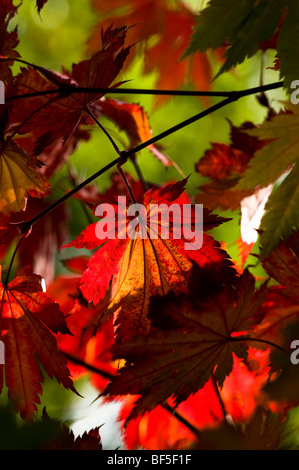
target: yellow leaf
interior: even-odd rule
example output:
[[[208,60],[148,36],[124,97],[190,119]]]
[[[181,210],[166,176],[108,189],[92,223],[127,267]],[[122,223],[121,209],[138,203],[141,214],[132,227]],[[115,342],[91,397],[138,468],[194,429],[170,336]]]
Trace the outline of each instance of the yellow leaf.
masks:
[[[0,157],[0,209],[3,213],[16,212],[25,210],[28,195],[39,197],[47,194],[49,189],[49,185],[44,178],[34,170],[41,164],[38,160],[27,155],[26,152],[13,141],[7,140],[1,148]]]

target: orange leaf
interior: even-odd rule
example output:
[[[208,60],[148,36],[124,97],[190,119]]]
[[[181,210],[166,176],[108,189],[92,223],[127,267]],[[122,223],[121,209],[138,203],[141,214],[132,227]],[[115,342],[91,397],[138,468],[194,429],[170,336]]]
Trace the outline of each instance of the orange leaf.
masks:
[[[152,130],[150,126],[149,118],[143,108],[137,104],[122,102],[124,101],[109,99],[102,99],[97,105],[97,111],[100,115],[102,114],[110,119],[122,130],[126,132],[129,140],[130,148],[134,147],[141,143],[146,141],[152,138]],[[151,144],[146,148],[165,166],[176,166],[174,162],[165,154],[160,150],[158,145]]]
[[[28,194],[36,197],[40,197],[48,194],[49,190],[49,183],[39,174],[34,170],[42,164],[34,157],[29,157],[24,150],[12,141],[9,140],[2,145],[0,152],[0,164],[1,168],[0,175],[0,209],[3,213],[16,212],[25,210]]]

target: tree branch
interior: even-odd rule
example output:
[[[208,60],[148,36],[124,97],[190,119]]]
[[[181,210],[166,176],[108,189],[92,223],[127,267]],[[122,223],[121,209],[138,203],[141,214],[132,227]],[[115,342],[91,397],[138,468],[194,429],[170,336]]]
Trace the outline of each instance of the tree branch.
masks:
[[[16,100],[48,95],[61,93],[66,95],[82,93],[86,94],[90,93],[109,94],[125,94],[154,95],[171,96],[214,97],[226,97],[228,98],[237,95],[238,97],[261,93],[283,87],[283,82],[273,82],[273,83],[259,86],[245,90],[236,91],[218,91],[184,90],[166,90],[130,88],[123,88],[119,87],[117,88],[85,87],[64,85],[60,87],[50,90],[45,90],[10,96],[6,98],[7,102]]]
[[[195,435],[197,439],[199,438],[201,434],[199,430],[194,426],[183,416],[175,409],[172,407],[166,402],[165,402],[161,404],[162,407],[170,413],[179,421],[184,425]]]
[[[236,92],[230,92],[229,97],[189,118],[140,144],[131,149],[121,151],[121,155],[117,158],[82,182],[75,188],[63,196],[39,214],[38,214],[29,221],[22,222],[22,224],[27,224],[27,226],[31,226],[39,220],[75,194],[81,189],[93,181],[98,177],[119,163],[124,158],[129,158],[130,156],[168,136],[216,111],[241,98],[249,95],[259,93],[263,90],[267,90],[281,87],[283,83],[279,82],[261,86]]]
[[[91,372],[98,374],[107,379],[111,381],[114,377],[114,375],[109,373],[90,364],[64,351],[60,350],[61,353],[70,361],[74,363],[83,367]],[[184,425],[185,425],[198,439],[200,435],[200,431],[194,426],[184,417],[166,402],[161,404],[161,406],[172,415],[179,421]]]
[[[230,425],[234,426],[233,420],[232,417],[227,411],[220,392],[218,385],[215,378],[214,373],[212,376],[212,381],[216,394],[218,398],[225,422]]]

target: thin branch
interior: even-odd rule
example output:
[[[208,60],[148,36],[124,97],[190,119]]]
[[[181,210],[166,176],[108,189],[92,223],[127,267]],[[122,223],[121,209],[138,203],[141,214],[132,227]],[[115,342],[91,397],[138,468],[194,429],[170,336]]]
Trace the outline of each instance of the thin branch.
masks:
[[[39,213],[29,221],[22,223],[31,226],[43,217],[51,212],[61,204],[63,203],[83,188],[90,183],[103,174],[108,171],[116,165],[121,157],[119,157],[114,160],[98,171],[82,182],[75,188],[70,191],[64,195],[59,199]]]
[[[136,155],[132,155],[131,158],[131,160],[135,169],[135,170],[142,185],[144,192],[146,192],[149,190],[149,186],[144,177],[137,159]]]
[[[121,151],[117,145],[114,140],[109,133],[99,121],[87,105],[84,109],[86,109],[85,110],[96,124],[97,124],[107,137],[108,138],[117,154],[120,155],[121,153]]]
[[[196,437],[196,438],[200,438],[201,434],[199,430],[193,425],[183,416],[176,410],[172,407],[166,402],[165,402],[161,404],[162,407],[170,413],[179,421],[189,429]]]
[[[23,234],[19,237],[19,239],[15,248],[12,256],[10,262],[3,285],[6,288],[8,284],[10,274],[13,264],[15,257],[20,246],[24,238],[26,238],[26,236],[27,235]]]
[[[113,380],[115,376],[104,370],[94,366],[62,350],[59,351],[70,361],[74,363],[83,367],[91,372],[98,374],[107,379],[111,381]],[[200,431],[194,426],[184,417],[166,402],[160,405],[191,431],[198,439],[200,435]]]
[[[132,189],[130,185],[122,168],[122,166],[125,162],[124,163],[120,160],[121,161],[117,164],[117,168],[120,173],[121,176],[123,180],[124,181],[131,198],[132,203],[135,204],[136,204],[136,202]],[[127,161],[127,160],[128,159],[124,160]]]
[[[123,88],[121,87],[115,88],[93,87],[88,87],[72,86],[65,84],[61,85],[61,87],[54,88],[50,90],[44,90],[16,95],[13,95],[6,98],[6,102],[16,100],[61,93],[67,96],[71,94],[86,94],[93,93],[105,94],[154,95],[167,96],[214,97],[231,97],[237,95],[238,97],[261,93],[283,87],[283,82],[274,82],[266,85],[262,85],[245,90],[221,91],[184,90],[171,90],[167,89],[163,90],[157,89]],[[0,59],[0,61],[6,59]]]
[[[215,377],[213,373],[212,377],[212,381],[216,394],[218,398],[223,415],[225,420],[227,424],[234,426],[234,423],[231,414],[227,412],[225,405],[223,400],[217,383]]]
[[[268,340],[267,340],[260,338],[256,338],[248,336],[249,337],[241,337],[235,336],[237,337],[231,337],[230,340],[234,342],[239,341],[243,342],[244,341],[250,341],[263,343],[275,348],[287,354],[289,354],[289,352],[282,347]]]
[[[157,96],[155,95],[169,96],[212,97],[229,97],[234,91],[223,92],[213,91],[180,90],[166,90],[149,89],[127,88],[105,88],[97,87],[93,88],[85,87],[73,87],[65,85],[60,88],[54,88],[50,90],[39,91],[17,95],[13,95],[6,98],[6,101],[12,101],[31,98],[60,93],[64,93],[68,95],[73,94],[87,94],[91,93],[108,94],[150,95]]]
[[[145,148],[149,145],[158,141],[161,139],[166,137],[177,131],[223,107],[232,102],[235,101],[235,98],[227,98],[219,103],[190,118],[150,139],[127,151],[122,151],[120,156],[112,161],[104,167],[79,184],[78,186],[62,196],[62,197],[46,208],[29,221],[22,222],[23,225],[30,227],[39,220],[59,206],[87,185],[119,163],[122,159],[126,158]]]
[[[52,211],[98,177],[118,164],[123,158],[127,158],[141,150],[149,146],[191,124],[241,98],[248,95],[258,93],[267,89],[274,89],[282,86],[281,82],[270,84],[245,90],[238,92],[232,92],[229,97],[186,120],[174,126],[144,142],[129,150],[125,151],[120,151],[121,155],[101,169],[79,184],[78,186],[67,193],[51,205],[39,213],[29,221],[22,222],[23,226],[31,227],[35,223],[43,217]]]
[[[53,97],[53,98],[44,103],[30,113],[14,130],[12,134],[7,139],[11,141],[13,138],[19,131],[24,125],[27,122],[35,115],[43,109],[57,100],[60,97]]]
[[[114,375],[104,370],[94,366],[93,365],[86,362],[62,350],[59,351],[69,360],[69,361],[74,363],[83,367],[91,372],[96,373],[109,380],[113,380],[114,376]]]
[[[191,124],[216,111],[237,100],[238,98],[234,96],[226,99],[191,117],[174,126],[159,134],[129,150],[125,152],[127,157],[131,156],[132,154],[136,153],[152,144],[156,143],[160,140],[167,137],[181,129]]]

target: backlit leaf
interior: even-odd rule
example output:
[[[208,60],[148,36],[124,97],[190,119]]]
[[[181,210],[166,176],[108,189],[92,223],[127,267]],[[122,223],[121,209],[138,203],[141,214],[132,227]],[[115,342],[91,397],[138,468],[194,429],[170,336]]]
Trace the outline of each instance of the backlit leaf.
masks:
[[[130,46],[124,47],[127,30],[127,27],[114,28],[110,25],[102,34],[102,47],[88,59],[72,65],[72,72],[58,73],[42,67],[34,67],[22,68],[16,79],[18,94],[26,94],[34,92],[49,91],[61,88],[63,89],[67,86],[73,87],[106,88],[111,86],[121,69],[130,51]],[[35,146],[33,150],[35,155],[40,154],[45,148],[53,143],[53,139],[58,139],[64,143],[71,137],[78,128],[78,126],[86,121],[88,116],[86,109],[102,97],[104,93],[82,93],[55,95],[43,95],[36,97],[29,97],[21,103],[15,103],[11,117],[12,122],[17,126],[18,134],[22,135],[32,131],[35,138]]]
[[[264,258],[271,253],[271,251],[277,247],[281,239],[285,240],[289,237],[293,230],[299,230],[299,224],[299,161],[293,168],[277,189],[273,191],[268,200],[265,207],[266,212],[262,219],[260,228],[261,232],[260,239],[261,247],[261,257]]]
[[[262,147],[257,149],[249,164],[249,168],[244,172],[236,189],[250,189],[257,186],[266,187],[271,183],[275,183],[298,159],[298,152],[299,140],[298,136],[299,122],[299,111],[297,106],[288,104],[286,108],[290,111],[285,112],[281,112],[254,129],[250,129],[245,131],[248,135],[257,137],[261,140],[267,141]]]
[[[42,164],[38,160],[33,157],[29,157],[22,148],[18,146],[15,142],[9,140],[3,143],[0,155],[0,209],[3,213],[16,212],[24,210],[26,206],[26,202],[29,194],[35,197],[41,197],[49,193],[49,183],[39,174],[34,170]]]
[[[5,382],[8,389],[8,395],[16,410],[20,412],[21,416],[29,420],[33,418],[37,409],[36,405],[40,403],[40,397],[42,390],[43,376],[36,355],[42,366],[48,375],[55,378],[66,388],[76,392],[66,364],[66,359],[58,350],[55,333],[69,334],[70,332],[66,324],[64,316],[59,309],[59,305],[55,302],[42,290],[41,277],[37,275],[30,275],[18,274],[7,286],[0,284],[0,331],[1,339],[5,345],[5,366],[1,365],[1,383],[5,372]]]
[[[115,359],[125,359],[126,363],[105,390],[106,395],[130,394],[140,395],[128,419],[130,419],[150,410],[174,394],[176,405],[203,387],[213,374],[218,384],[222,388],[225,378],[232,372],[233,362],[233,354],[242,359],[247,357],[247,344],[244,340],[245,334],[260,319],[255,317],[264,300],[265,292],[264,287],[255,292],[255,279],[246,271],[242,277],[236,291],[229,285],[217,295],[202,304],[199,297],[192,305],[187,296],[175,296],[170,294],[166,297],[152,302],[150,313],[153,323],[150,334],[136,338],[131,341],[118,342],[111,348]]]
[[[118,327],[118,335],[127,338],[149,331],[148,309],[150,300],[153,295],[162,295],[172,290],[179,292],[187,292],[193,263],[205,268],[216,276],[224,270],[227,279],[234,278],[235,273],[228,256],[214,239],[206,233],[202,234],[203,240],[202,247],[185,249],[187,239],[183,235],[182,204],[186,203],[183,193],[186,180],[168,185],[159,189],[152,189],[145,194],[143,202],[148,218],[140,224],[139,230],[144,238],[129,236],[126,230],[131,218],[126,219],[125,224],[119,225],[116,217],[115,235],[112,225],[113,237],[103,240],[99,240],[96,235],[96,223],[88,226],[77,238],[65,246],[91,249],[99,247],[88,263],[88,267],[83,274],[80,288],[83,295],[88,301],[96,304],[103,300],[108,294],[107,290],[111,281],[110,299],[106,308],[106,314],[108,318],[118,310],[116,323]],[[154,214],[150,206],[156,204],[157,211],[159,204],[165,203],[165,213],[174,201],[177,205],[177,211],[170,214],[169,223],[159,221],[152,227],[155,237],[151,233],[151,218]],[[203,230],[207,231],[227,220],[212,214],[205,209],[203,215]],[[188,219],[194,231],[194,206]],[[102,316],[94,321],[101,321]],[[168,235],[163,232],[169,229]],[[180,202],[181,197],[184,202]]]
[[[217,76],[224,72],[241,63],[248,57],[253,56],[259,49],[260,45],[268,41],[275,35],[288,2],[277,0],[259,0],[255,3],[250,0],[211,0],[206,8],[199,13],[192,39],[186,52],[186,55],[193,53],[198,50],[203,52],[210,48],[214,49],[223,45],[229,46],[224,54],[225,62],[218,73]]]

